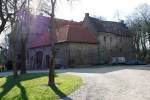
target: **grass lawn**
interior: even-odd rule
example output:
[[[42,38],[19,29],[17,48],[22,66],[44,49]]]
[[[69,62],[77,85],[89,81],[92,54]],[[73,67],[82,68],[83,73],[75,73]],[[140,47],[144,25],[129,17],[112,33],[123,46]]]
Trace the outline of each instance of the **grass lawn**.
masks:
[[[56,86],[55,87],[51,87],[47,86],[48,78],[48,74],[46,73],[33,73],[31,74],[27,74],[19,76],[18,78],[14,80],[12,76],[6,77],[4,77],[0,78],[0,100],[56,100],[58,99],[66,96],[77,89],[78,88],[79,88],[82,83],[82,81],[80,77],[72,75],[58,74],[57,74],[55,78],[56,82]]]

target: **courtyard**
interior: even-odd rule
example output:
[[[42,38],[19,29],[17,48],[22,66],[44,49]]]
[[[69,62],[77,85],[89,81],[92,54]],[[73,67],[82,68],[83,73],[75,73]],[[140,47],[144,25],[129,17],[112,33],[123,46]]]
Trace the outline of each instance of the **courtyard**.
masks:
[[[76,100],[150,100],[150,0],[71,0],[0,0],[0,100]]]
[[[71,70],[70,72],[68,71],[69,74],[73,74],[78,75],[82,77],[84,81],[84,85],[78,90],[74,93],[69,96],[71,98],[74,100],[150,100],[150,67],[148,66],[116,66],[118,67],[114,67],[96,68],[92,69],[92,68],[85,69]]]
[[[150,90],[150,66],[148,65],[142,65],[140,66],[106,66],[101,68],[97,67],[91,68],[76,68],[70,69],[56,70],[57,73],[61,73],[63,74],[80,76],[82,78],[83,82],[82,86],[74,92],[69,95],[65,98],[61,99],[64,100],[74,100],[150,100],[150,94],[149,96]],[[46,70],[42,70],[44,71],[28,71],[28,73],[45,73],[49,72]],[[7,74],[11,75],[11,72],[6,72],[8,73],[0,73],[0,75],[9,75]]]

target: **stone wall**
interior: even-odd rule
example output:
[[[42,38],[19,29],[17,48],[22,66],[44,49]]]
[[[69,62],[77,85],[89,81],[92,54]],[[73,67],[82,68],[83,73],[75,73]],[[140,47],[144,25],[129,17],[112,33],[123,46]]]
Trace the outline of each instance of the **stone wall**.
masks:
[[[50,57],[51,50],[50,46],[46,46],[48,47],[42,47],[29,49],[28,54],[29,52],[28,56],[27,65],[27,69],[39,69],[37,68],[36,57],[36,53],[38,52],[42,52],[43,54],[43,55],[42,59],[43,57],[42,62],[42,67],[41,65],[40,69],[47,69],[46,62],[46,56],[48,55]]]
[[[69,61],[69,44],[67,43],[58,43],[60,44],[56,44],[56,62],[57,64],[61,64],[65,66],[66,67],[68,67]]]
[[[120,35],[115,34],[115,33],[99,32],[96,31],[93,24],[90,20],[89,18],[89,14],[87,13],[85,16],[83,23],[84,28],[85,27],[92,33],[96,36],[99,43],[98,46],[98,58],[100,63],[107,63],[111,62],[113,56],[114,57],[125,57],[131,59],[129,58],[134,58],[133,49],[133,42],[132,37]]]
[[[59,59],[62,59],[63,64],[67,66],[71,66],[84,65],[90,65],[97,64],[98,62],[98,49],[97,44],[93,44],[79,43],[62,43],[64,44],[59,44],[57,45],[57,49],[59,49],[59,53],[57,52],[58,53],[57,56]]]
[[[131,58],[133,57],[132,52],[133,54],[133,45],[132,38],[130,37],[122,36],[111,33],[108,33],[100,32],[98,38],[97,38],[99,42],[99,47],[98,45],[99,51],[99,57],[100,61],[109,63],[111,61],[112,57],[120,57]]]

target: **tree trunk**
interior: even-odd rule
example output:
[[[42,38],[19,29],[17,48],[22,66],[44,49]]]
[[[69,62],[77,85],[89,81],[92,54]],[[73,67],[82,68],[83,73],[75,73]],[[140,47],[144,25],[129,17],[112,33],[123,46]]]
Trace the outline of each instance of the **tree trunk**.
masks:
[[[48,85],[50,86],[54,86],[55,84],[55,78],[54,80],[55,74],[55,47],[53,45],[52,49],[51,58],[50,59],[50,63],[49,74],[49,78]]]
[[[16,55],[15,51],[11,52],[13,53],[12,56],[13,62],[12,60],[13,68],[13,76],[15,79],[18,75],[18,70],[16,60]]]
[[[15,79],[17,76],[18,76],[16,63],[14,63],[13,66],[13,75]]]
[[[55,45],[54,40],[55,30],[54,21],[54,17],[52,17],[51,20],[51,31],[49,35],[50,40],[51,44],[51,51],[50,56],[51,54],[50,61],[49,72],[49,76],[48,85],[50,86],[54,86],[55,84],[55,78],[54,80],[55,74]]]
[[[17,47],[16,43],[16,39],[17,25],[13,30],[13,22],[11,22],[11,34],[12,34],[10,38],[11,43],[10,47],[11,45],[10,49],[11,51],[11,55],[12,59],[11,57],[12,61],[13,69],[13,75],[15,79],[18,75],[18,70],[17,66],[18,68],[17,63],[17,48],[15,47]]]
[[[7,2],[5,1],[0,0],[0,21],[1,19],[0,26],[0,34],[4,31],[6,24],[8,21],[8,20],[11,16],[11,13],[10,15],[6,9],[6,13],[2,11],[4,10],[2,9],[5,9],[4,5],[5,6],[4,4],[8,5],[7,4]],[[7,9],[8,9],[8,8],[7,7]],[[6,17],[6,18],[5,19],[5,17]]]
[[[3,20],[0,26],[0,34],[4,31],[7,20]]]
[[[21,65],[20,63],[21,67],[20,74],[25,74],[26,72],[26,48],[25,44],[26,46],[25,41],[24,43],[22,39],[21,50]]]
[[[55,23],[54,19],[55,21],[54,17],[55,19],[54,13],[55,15],[54,11],[55,13],[55,8],[56,0],[51,0],[52,11],[51,12],[50,27],[49,40],[51,44],[51,52],[50,63],[49,72],[49,76],[48,85],[50,86],[54,86],[55,84],[55,78],[54,80],[55,76],[55,34],[56,36],[55,31]]]

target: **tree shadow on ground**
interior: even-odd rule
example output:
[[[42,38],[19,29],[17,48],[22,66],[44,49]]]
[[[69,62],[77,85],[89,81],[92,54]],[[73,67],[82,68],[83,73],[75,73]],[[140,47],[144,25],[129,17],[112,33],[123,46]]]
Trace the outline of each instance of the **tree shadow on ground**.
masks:
[[[16,79],[12,79],[12,77],[7,77],[6,82],[3,86],[2,85],[3,90],[0,94],[0,100],[3,98],[1,97],[3,97],[15,86],[16,86],[20,89],[21,93],[20,91],[21,95],[20,93],[21,96],[21,99],[24,100],[28,100],[28,98],[26,94],[26,90],[25,89],[20,82],[22,82],[20,80]]]
[[[0,87],[3,89],[1,93],[0,91],[0,100],[15,86],[16,86],[20,89],[21,93],[20,91],[21,99],[22,100],[28,100],[28,99],[25,88],[24,89],[24,85],[23,87],[21,83],[23,81],[30,80],[36,78],[42,77],[43,76],[47,76],[47,74],[43,73],[39,74],[35,74],[21,75],[17,77],[14,79],[13,76],[10,76],[6,77],[6,81],[5,84],[4,84]]]
[[[28,100],[28,99],[25,88],[19,83],[21,82],[17,82],[16,84],[18,88],[19,88],[21,92],[21,96],[22,100]]]
[[[55,95],[58,95],[60,99],[67,100],[73,100],[70,98],[66,96],[68,95],[64,94],[59,88],[58,89],[56,85],[52,86],[49,87],[57,94]]]

